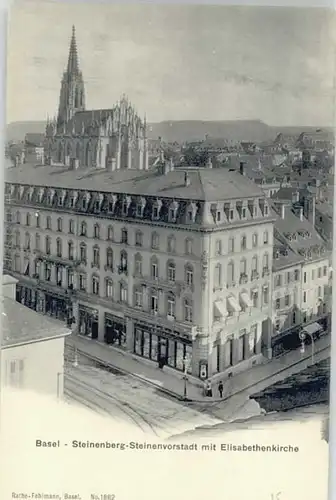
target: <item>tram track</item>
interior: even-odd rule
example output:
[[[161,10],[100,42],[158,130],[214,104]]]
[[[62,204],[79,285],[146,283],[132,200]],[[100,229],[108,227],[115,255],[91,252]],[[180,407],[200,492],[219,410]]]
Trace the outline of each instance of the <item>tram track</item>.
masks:
[[[120,401],[118,398],[103,390],[93,385],[83,381],[74,375],[69,373],[65,374],[64,392],[81,404],[92,409],[105,416],[111,416],[111,413],[105,404],[108,404],[116,408],[135,424],[135,426],[147,434],[151,434],[159,438],[160,436],[154,425],[130,404],[124,401]],[[78,391],[78,388],[95,395],[95,401],[93,401],[83,395],[83,392]]]

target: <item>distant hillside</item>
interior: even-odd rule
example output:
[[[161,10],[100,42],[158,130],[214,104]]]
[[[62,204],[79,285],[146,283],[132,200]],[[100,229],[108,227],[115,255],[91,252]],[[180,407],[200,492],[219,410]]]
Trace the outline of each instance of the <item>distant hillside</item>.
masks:
[[[216,121],[166,121],[149,124],[149,137],[153,139],[160,137],[166,142],[179,142],[203,140],[207,134],[210,138],[224,138],[230,141],[241,141],[262,142],[274,139],[278,133],[291,134],[297,135],[304,131],[310,132],[315,130],[319,127],[278,127],[270,126],[258,120]],[[43,121],[28,121],[26,122],[16,122],[10,123],[7,127],[7,140],[19,141],[24,139],[26,133],[43,133],[47,124]],[[324,130],[333,130],[328,128],[324,128]]]
[[[163,140],[169,142],[180,141],[178,142],[203,140],[207,134],[210,138],[224,138],[230,141],[250,141],[257,142],[274,138],[274,133],[267,124],[257,120],[225,121],[198,121],[167,121],[151,124],[149,136],[152,138],[162,137]]]

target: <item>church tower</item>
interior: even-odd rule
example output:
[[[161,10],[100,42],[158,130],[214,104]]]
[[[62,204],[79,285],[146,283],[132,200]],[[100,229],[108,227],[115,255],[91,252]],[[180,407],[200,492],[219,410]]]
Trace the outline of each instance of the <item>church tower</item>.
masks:
[[[73,117],[76,112],[85,110],[85,100],[84,83],[81,71],[79,69],[77,49],[75,28],[73,25],[72,31],[67,68],[63,75],[61,85],[57,123],[57,129],[59,130],[64,127],[67,122]]]

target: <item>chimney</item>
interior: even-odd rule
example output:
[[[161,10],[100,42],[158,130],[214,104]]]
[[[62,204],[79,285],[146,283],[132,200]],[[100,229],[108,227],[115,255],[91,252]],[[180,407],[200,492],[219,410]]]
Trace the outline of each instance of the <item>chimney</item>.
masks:
[[[188,172],[185,172],[184,177],[184,186],[186,187],[190,186],[190,178]]]
[[[300,207],[299,211],[299,215],[300,221],[303,221],[303,207]]]
[[[71,161],[71,165],[70,165],[72,169],[77,170],[79,167],[79,159],[75,158],[72,158]]]
[[[241,175],[245,175],[244,170],[244,161],[243,163],[241,160],[240,165],[239,171]]]
[[[282,203],[280,209],[281,207],[281,218],[284,219],[285,219],[286,207],[284,203]]]
[[[206,163],[207,168],[212,169],[213,167],[212,158],[209,156],[207,160],[207,165]]]
[[[300,198],[299,191],[297,191],[293,193],[292,196],[292,202],[295,203],[299,202],[299,196]]]
[[[116,170],[116,158],[108,158],[107,163],[107,170],[111,172]]]
[[[169,161],[169,167],[170,171],[174,171],[175,167],[174,169],[174,165],[172,157],[171,157]]]

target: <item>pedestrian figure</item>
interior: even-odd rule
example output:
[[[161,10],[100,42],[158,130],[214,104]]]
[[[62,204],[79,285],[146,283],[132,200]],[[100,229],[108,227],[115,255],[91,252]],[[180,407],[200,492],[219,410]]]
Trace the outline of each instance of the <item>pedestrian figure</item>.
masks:
[[[221,380],[218,385],[218,389],[220,396],[221,399],[223,396],[223,384]]]
[[[205,393],[207,397],[212,397],[212,389],[211,382],[207,382],[206,389]]]

